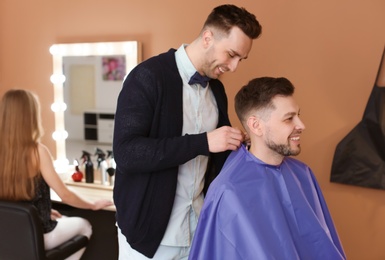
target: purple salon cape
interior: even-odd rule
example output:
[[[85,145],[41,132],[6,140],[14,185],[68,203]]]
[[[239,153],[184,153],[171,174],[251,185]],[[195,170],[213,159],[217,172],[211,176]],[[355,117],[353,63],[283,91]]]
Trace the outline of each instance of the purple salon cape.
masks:
[[[198,221],[198,225],[193,240],[189,260],[292,260],[296,259],[305,260],[333,260],[346,259],[344,252],[320,188],[310,168],[302,162],[287,156],[280,165],[274,166],[264,163],[248,152],[244,145],[240,149],[231,153],[218,177],[214,180],[209,189]]]

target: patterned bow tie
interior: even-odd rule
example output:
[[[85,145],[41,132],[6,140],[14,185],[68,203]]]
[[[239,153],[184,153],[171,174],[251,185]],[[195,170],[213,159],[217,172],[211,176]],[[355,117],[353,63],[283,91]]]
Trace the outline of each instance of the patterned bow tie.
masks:
[[[206,87],[208,82],[209,80],[210,82],[210,78],[205,76],[200,75],[197,71],[190,79],[188,83],[188,84],[192,85],[193,84],[199,84],[203,87]]]

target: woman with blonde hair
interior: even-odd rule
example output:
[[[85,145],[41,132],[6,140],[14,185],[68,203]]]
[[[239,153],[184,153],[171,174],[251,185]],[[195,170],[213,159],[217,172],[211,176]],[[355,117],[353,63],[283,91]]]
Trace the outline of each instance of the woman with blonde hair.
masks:
[[[90,223],[85,219],[78,217],[65,217],[51,208],[50,187],[56,192],[63,202],[77,208],[96,210],[112,205],[112,201],[102,200],[91,202],[83,199],[67,188],[54,169],[51,154],[47,147],[40,142],[43,131],[41,124],[40,107],[38,97],[30,91],[21,89],[7,90],[0,103],[0,142],[3,147],[0,151],[0,200],[17,201],[29,201],[36,207],[42,220],[44,233],[45,250],[51,249],[76,235],[81,234],[90,238],[92,231]],[[68,258],[79,260],[85,249],[85,247]]]

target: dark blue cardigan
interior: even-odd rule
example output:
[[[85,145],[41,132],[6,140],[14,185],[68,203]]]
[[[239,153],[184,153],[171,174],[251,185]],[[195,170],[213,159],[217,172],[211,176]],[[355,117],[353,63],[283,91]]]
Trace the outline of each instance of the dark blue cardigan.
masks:
[[[114,190],[114,200],[117,211],[116,215],[118,224],[131,247],[148,257],[153,257],[165,233],[173,206],[177,182],[178,166],[200,155],[209,156],[209,163],[206,175],[205,191],[208,185],[220,171],[229,152],[209,154],[207,137],[206,133],[181,136],[182,132],[183,120],[182,92],[183,84],[176,65],[175,56],[175,50],[171,49],[167,52],[151,58],[141,63],[131,71],[125,80],[119,98],[115,118],[113,149],[117,165]],[[228,107],[226,94],[222,83],[218,80],[211,80],[210,85],[217,102],[219,113],[218,127],[230,124],[227,112]]]

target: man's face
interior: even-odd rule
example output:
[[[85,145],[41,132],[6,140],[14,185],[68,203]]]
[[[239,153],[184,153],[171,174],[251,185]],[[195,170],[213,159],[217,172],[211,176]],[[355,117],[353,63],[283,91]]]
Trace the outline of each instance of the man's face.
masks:
[[[205,60],[203,66],[203,71],[205,75],[211,78],[217,79],[222,74],[229,71],[234,72],[242,59],[246,59],[251,49],[252,45],[252,40],[237,27],[233,27],[230,32],[229,35],[221,37],[218,32],[213,31],[213,40],[207,50],[205,56]]]
[[[299,107],[292,97],[277,96],[273,98],[273,103],[276,109],[272,111],[269,118],[265,123],[264,136],[265,144],[271,151],[283,156],[297,155],[301,152],[300,141],[300,136],[305,127],[299,117]]]

